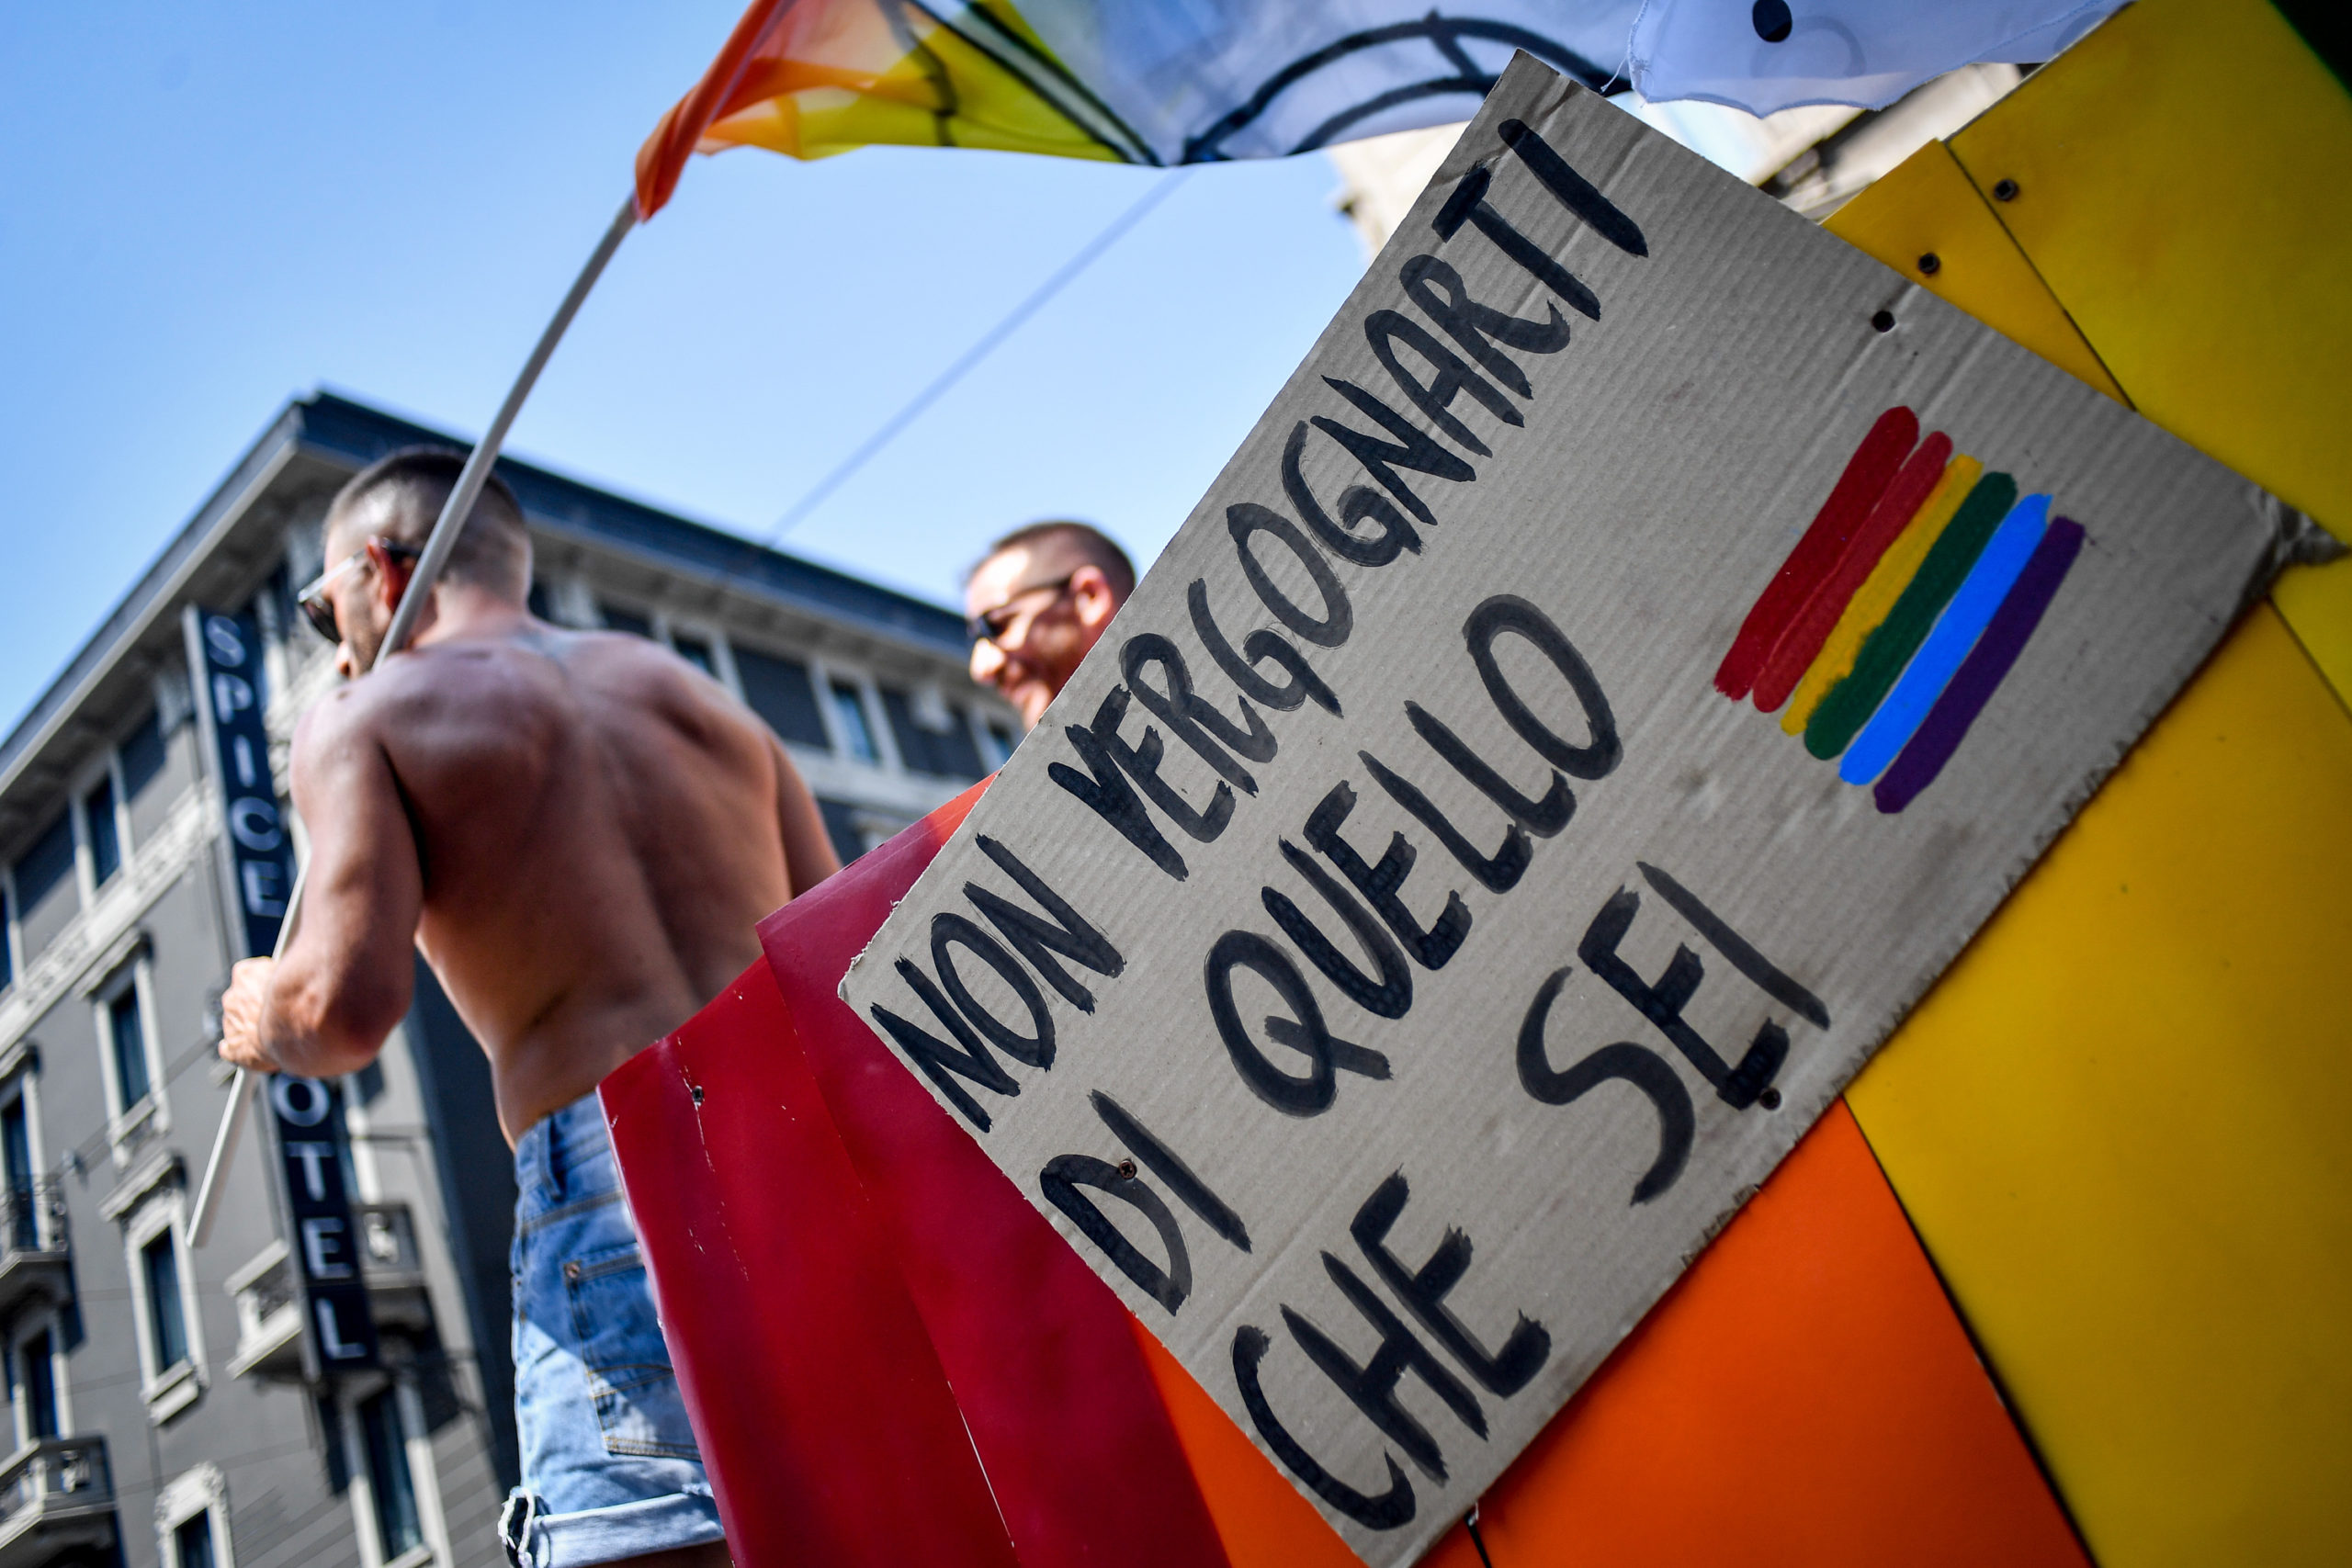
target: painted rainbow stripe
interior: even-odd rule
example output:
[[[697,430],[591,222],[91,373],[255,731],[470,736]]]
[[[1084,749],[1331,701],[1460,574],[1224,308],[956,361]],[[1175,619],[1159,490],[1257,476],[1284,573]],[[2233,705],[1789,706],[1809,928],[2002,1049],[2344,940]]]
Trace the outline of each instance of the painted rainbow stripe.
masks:
[[[2020,496],[2010,475],[1987,471],[1939,431],[1922,437],[1913,411],[1896,406],[1875,420],[1805,533],[1752,606],[1714,676],[1718,692],[1768,712],[1782,709],[1781,727],[1821,760],[1838,759],[1840,779],[1871,786],[1881,812],[1900,812],[1935,780],[2023,651],[2086,541],[2078,523],[2052,515],[2050,495]]]

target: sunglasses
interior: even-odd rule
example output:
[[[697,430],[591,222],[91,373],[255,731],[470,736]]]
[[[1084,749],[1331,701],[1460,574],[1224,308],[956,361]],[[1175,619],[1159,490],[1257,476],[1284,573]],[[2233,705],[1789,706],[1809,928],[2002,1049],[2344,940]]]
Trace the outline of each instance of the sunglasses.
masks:
[[[1014,613],[1013,607],[1018,601],[1031,594],[1050,591],[1057,595],[1067,591],[1075,577],[1073,573],[1056,581],[1033,584],[1015,590],[996,606],[967,617],[966,629],[969,642],[975,646],[983,641],[998,641],[1010,628]]]
[[[334,581],[369,558],[365,545],[303,587],[296,596],[295,604],[313,629],[331,644],[340,645],[343,640],[336,611],[327,591]],[[395,559],[414,560],[420,558],[423,550],[379,536],[367,541]]]

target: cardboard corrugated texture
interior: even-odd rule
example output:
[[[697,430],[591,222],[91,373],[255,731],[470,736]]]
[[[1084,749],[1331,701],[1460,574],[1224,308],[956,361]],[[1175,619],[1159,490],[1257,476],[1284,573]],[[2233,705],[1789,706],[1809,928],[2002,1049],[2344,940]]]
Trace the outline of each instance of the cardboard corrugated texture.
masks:
[[[2270,570],[2278,532],[2253,486],[1593,97],[1524,59],[1507,74],[1431,188],[1033,737],[845,979],[842,993],[975,1133],[983,1148],[1368,1562],[1406,1562],[1457,1520],[1771,1170],[2191,672]],[[1899,555],[1917,573],[1824,708],[1844,723],[1792,737],[1743,697],[1803,675],[1878,557],[1901,541],[1949,452],[2006,477]]]

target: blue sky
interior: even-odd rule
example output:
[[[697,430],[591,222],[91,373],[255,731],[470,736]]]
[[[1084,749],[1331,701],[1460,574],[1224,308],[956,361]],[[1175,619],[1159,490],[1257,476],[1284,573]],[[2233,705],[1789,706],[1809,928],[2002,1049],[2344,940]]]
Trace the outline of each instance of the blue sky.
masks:
[[[12,192],[0,212],[0,726],[13,722],[287,398],[323,386],[462,433],[481,428],[562,290],[626,193],[636,145],[724,39],[740,1],[171,6],[101,1],[0,8],[0,140]],[[1146,189],[1158,173],[1008,155],[874,149],[808,165],[746,150],[693,163],[672,206],[629,238],[516,425],[515,453],[735,531],[761,536],[807,488]],[[1362,272],[1356,237],[1329,204],[1336,173],[1314,157],[1201,170],[786,539],[786,547],[941,599],[987,535],[1046,513],[1095,517],[1147,557],[1163,544]]]

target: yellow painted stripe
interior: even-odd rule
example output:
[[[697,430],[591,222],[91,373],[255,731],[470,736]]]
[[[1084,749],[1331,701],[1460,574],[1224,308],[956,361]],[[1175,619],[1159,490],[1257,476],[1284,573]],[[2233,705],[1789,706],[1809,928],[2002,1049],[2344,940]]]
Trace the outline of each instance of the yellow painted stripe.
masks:
[[[1781,716],[1781,728],[1792,736],[1802,734],[1819,701],[1850,671],[1865,637],[1881,624],[1982,473],[1982,463],[1964,453],[1953,457],[1917,513],[1884,554],[1852,600],[1805,673]]]

